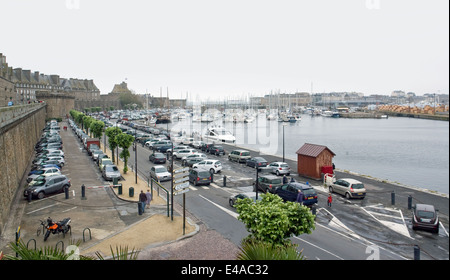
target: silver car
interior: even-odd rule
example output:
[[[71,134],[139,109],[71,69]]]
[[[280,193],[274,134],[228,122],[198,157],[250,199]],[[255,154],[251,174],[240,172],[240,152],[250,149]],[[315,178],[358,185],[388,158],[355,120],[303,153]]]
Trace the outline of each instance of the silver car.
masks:
[[[272,168],[272,171],[270,171],[278,176],[281,175],[285,175],[289,176],[291,171],[289,166],[287,163],[283,162],[274,162],[270,164],[266,167]]]
[[[171,173],[169,173],[165,166],[159,165],[152,167],[150,171],[150,177],[158,181],[159,182],[164,181],[168,181],[172,179],[172,177]]]
[[[119,170],[116,165],[106,165],[103,169],[102,171],[102,175],[104,179],[109,181],[110,180],[112,181],[114,178],[121,179],[121,175]]]

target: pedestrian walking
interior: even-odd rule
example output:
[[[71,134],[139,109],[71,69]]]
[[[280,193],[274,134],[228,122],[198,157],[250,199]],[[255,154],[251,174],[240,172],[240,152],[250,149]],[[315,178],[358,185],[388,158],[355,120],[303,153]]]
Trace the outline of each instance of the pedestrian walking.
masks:
[[[302,206],[303,202],[303,194],[301,190],[298,190],[298,194],[296,200],[296,202],[300,203]]]
[[[327,204],[330,208],[331,207],[332,201],[332,196],[330,192],[327,200]]]
[[[152,195],[150,191],[151,190],[147,190],[146,197],[147,199],[146,204],[148,209],[150,207],[150,203],[152,199]]]
[[[139,196],[139,201],[142,212],[143,214],[144,212],[147,199],[147,197],[145,193],[144,193],[142,189],[141,192]]]

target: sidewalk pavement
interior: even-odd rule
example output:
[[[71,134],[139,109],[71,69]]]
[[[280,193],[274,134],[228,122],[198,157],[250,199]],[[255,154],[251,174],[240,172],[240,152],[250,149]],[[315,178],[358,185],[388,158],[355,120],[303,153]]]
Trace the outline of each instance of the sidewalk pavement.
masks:
[[[81,250],[81,254],[86,255],[92,255],[96,252],[100,252],[104,257],[111,256],[111,248],[115,251],[118,246],[128,246],[128,249],[143,250],[146,248],[151,248],[189,237],[199,232],[199,227],[191,221],[188,217],[185,224],[185,233],[183,236],[183,217],[174,213],[173,220],[165,215],[161,214],[162,210],[167,208],[167,204],[166,200],[157,195],[157,191],[154,185],[153,195],[150,208],[146,208],[143,215],[143,219],[112,235],[88,247]],[[147,182],[138,175],[136,184],[135,174],[134,171],[129,169],[127,173],[123,173],[124,162],[119,159],[119,163],[115,163],[122,175],[123,179],[118,182],[122,185],[122,194],[118,194],[118,187],[111,187],[116,197],[124,201],[139,202],[139,195],[141,191],[146,192],[151,189]],[[134,187],[134,195],[129,197],[129,188]],[[112,156],[110,149],[106,148],[106,154],[111,158]]]

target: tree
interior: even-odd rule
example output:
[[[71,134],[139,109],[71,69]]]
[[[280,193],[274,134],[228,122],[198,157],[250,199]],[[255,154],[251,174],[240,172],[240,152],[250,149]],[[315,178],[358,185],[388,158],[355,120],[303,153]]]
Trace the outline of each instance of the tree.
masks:
[[[89,135],[90,133],[90,125],[94,120],[95,119],[89,116],[84,115],[82,119],[83,123],[83,127],[86,128],[86,131]]]
[[[305,206],[295,202],[284,202],[278,195],[267,193],[262,195],[261,201],[254,202],[248,198],[238,200],[236,204],[236,209],[239,214],[239,218],[245,225],[250,234],[246,239],[249,240],[264,242],[279,246],[285,247],[291,244],[288,239],[294,235],[300,235],[304,233],[310,234],[311,230],[315,229],[314,216],[309,209]]]
[[[105,126],[104,122],[102,121],[96,120],[94,119],[91,123],[89,128],[92,133],[95,139],[96,138],[101,138],[103,134],[103,130]]]
[[[118,155],[124,160],[124,167],[123,172],[126,173],[128,169],[127,166],[127,162],[130,155],[129,150],[130,147],[134,141],[135,138],[131,135],[123,133],[121,133],[116,136],[116,140],[118,144],[118,146],[122,148],[122,152]]]
[[[113,164],[115,161],[115,152],[114,152],[118,145],[118,143],[116,139],[116,136],[122,133],[122,131],[120,128],[116,127],[108,127],[105,132],[108,137],[108,140],[109,146],[112,152],[112,158]]]

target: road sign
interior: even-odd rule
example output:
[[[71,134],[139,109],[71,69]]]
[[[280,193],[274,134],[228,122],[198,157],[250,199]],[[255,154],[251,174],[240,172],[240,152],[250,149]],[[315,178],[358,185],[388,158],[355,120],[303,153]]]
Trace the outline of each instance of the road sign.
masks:
[[[173,178],[176,179],[186,176],[190,176],[189,175],[188,173],[177,173],[179,174],[174,174]]]
[[[178,195],[188,192],[190,189],[189,188],[185,188],[179,191],[175,192],[174,193],[175,196]]]
[[[176,191],[181,190],[185,188],[189,187],[189,182],[185,182],[180,184],[179,184],[175,186],[174,187]]]
[[[173,181],[173,183],[178,184],[176,183],[181,183],[189,180],[189,177],[183,177],[179,179]]]
[[[182,172],[189,171],[189,168],[187,167],[185,168],[183,168],[174,170],[174,174],[181,173]]]

